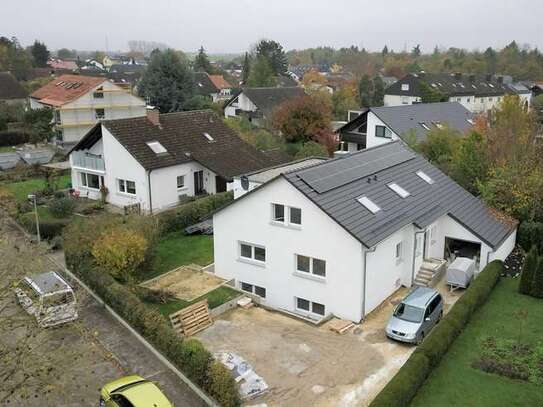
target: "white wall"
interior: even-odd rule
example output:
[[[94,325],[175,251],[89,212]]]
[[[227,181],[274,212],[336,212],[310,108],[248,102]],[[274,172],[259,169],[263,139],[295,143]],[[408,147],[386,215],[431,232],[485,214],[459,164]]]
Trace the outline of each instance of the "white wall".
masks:
[[[420,102],[422,98],[415,96],[409,96],[393,95],[389,95],[385,94],[384,99],[384,106],[391,106],[410,105],[416,102]]]
[[[234,193],[234,199],[237,199],[257,187],[262,185],[262,183],[257,182],[249,181],[249,188],[245,191],[241,186],[241,179],[240,177],[236,177],[233,179],[231,191],[232,189]]]
[[[489,257],[489,261],[500,260],[504,261],[507,257],[513,250],[516,244],[516,240],[517,230],[513,231],[508,237],[495,251],[490,253]]]
[[[225,117],[236,116],[235,109],[239,109],[246,112],[253,111],[257,111],[257,107],[243,92],[238,95],[237,101],[232,102],[229,106],[225,108]]]
[[[366,148],[372,147],[391,142],[399,139],[399,136],[394,133],[391,129],[372,112],[370,111],[367,115],[367,123],[366,144]],[[387,127],[391,134],[391,138],[377,137],[375,135],[375,126],[379,125]]]
[[[214,242],[215,272],[221,277],[228,279],[234,278],[239,288],[240,281],[266,288],[267,294],[265,305],[275,308],[295,312],[295,296],[326,305],[326,314],[331,313],[339,317],[355,321],[361,320],[362,315],[363,253],[361,244],[311,202],[283,178],[278,178],[214,215]],[[326,278],[324,282],[299,276],[295,271],[295,253],[326,260]],[[271,203],[278,203],[302,208],[302,227],[298,229],[275,225],[271,221]],[[266,263],[263,267],[238,260],[239,240],[266,247]]]

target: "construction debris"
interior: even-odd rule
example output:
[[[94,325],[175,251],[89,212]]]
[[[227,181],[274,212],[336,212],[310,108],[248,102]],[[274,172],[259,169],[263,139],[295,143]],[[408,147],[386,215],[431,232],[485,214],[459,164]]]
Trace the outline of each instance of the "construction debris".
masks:
[[[333,319],[329,324],[329,329],[339,334],[343,334],[355,326],[353,322],[346,320],[337,319]]]
[[[221,362],[225,367],[231,371],[235,380],[239,385],[239,389],[240,397],[245,400],[257,397],[267,392],[269,387],[262,377],[259,376],[253,369],[253,367],[237,354],[230,352],[218,352],[214,354],[215,359]]]
[[[179,311],[174,313],[169,316],[173,329],[181,335],[190,336],[210,326],[213,322],[209,310],[207,299],[198,302]]]
[[[244,297],[237,301],[237,305],[241,307],[242,308],[247,309],[253,306],[253,303],[251,298],[247,297]]]

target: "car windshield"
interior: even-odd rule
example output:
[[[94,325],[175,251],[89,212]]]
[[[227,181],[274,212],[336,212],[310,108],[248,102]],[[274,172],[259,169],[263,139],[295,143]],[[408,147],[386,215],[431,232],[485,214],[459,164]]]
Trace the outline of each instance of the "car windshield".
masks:
[[[401,302],[394,312],[394,316],[400,319],[410,322],[421,322],[424,313],[423,309],[402,303]]]

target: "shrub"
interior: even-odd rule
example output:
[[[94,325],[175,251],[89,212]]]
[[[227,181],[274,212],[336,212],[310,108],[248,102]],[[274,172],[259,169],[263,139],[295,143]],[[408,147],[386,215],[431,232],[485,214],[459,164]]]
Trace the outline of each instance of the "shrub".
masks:
[[[191,225],[200,221],[204,218],[210,215],[214,211],[220,207],[233,200],[233,192],[226,192],[205,197],[182,205],[175,209],[162,212],[156,215],[159,221],[159,225],[160,233],[164,235],[171,232],[181,230]]]
[[[533,245],[538,249],[540,253],[543,252],[543,222],[522,222],[518,229],[518,243],[526,252],[532,249]]]
[[[74,211],[76,206],[76,202],[72,198],[63,196],[64,197],[56,198],[49,203],[49,210],[54,217],[59,218],[64,218],[70,216]]]
[[[535,270],[535,274],[534,274],[531,292],[531,295],[537,298],[543,298],[543,255],[538,260]]]
[[[240,402],[235,381],[231,373],[220,362],[214,361],[211,365],[208,374],[208,386],[207,386],[210,396],[217,400],[221,400],[221,406],[228,407],[236,407],[240,405]]]
[[[110,271],[112,275],[125,281],[130,280],[136,272],[138,267],[143,263],[148,246],[148,242],[144,236],[128,229],[121,228],[117,228],[106,233],[93,244],[91,252],[97,263]]]
[[[29,134],[22,131],[0,131],[0,146],[14,146],[22,144],[29,142]]]
[[[69,224],[69,220],[65,219],[39,219],[40,236],[42,239],[49,240],[61,235],[64,228]],[[21,220],[21,224],[29,233],[33,234],[37,233],[35,218],[35,214],[32,212],[23,214],[20,219]]]
[[[532,293],[534,278],[538,264],[538,254],[537,250],[535,246],[533,246],[526,256],[522,270],[519,283],[519,293],[527,295],[531,295]]]
[[[163,289],[152,289],[145,287],[139,286],[134,287],[134,291],[140,300],[150,303],[155,303],[164,304],[172,301],[175,297],[170,291]]]
[[[393,378],[377,396],[371,404],[372,407],[389,406],[407,406],[410,402],[433,368],[437,366],[449,348],[470,318],[474,311],[485,302],[498,280],[503,268],[503,263],[499,261],[490,262],[467,289],[463,296],[458,300],[451,310],[432,331]]]
[[[295,154],[295,159],[297,160],[309,157],[317,156],[318,157],[327,157],[328,153],[325,147],[321,144],[315,141],[309,141],[304,143],[303,147]]]

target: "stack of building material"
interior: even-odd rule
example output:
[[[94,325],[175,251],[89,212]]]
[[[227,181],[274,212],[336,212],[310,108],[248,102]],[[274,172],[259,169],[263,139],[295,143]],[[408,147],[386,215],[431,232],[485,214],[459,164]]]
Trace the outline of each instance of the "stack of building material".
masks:
[[[236,354],[231,352],[218,352],[214,354],[214,358],[221,362],[225,367],[231,371],[236,382],[239,383],[239,389],[240,397],[244,400],[257,397],[267,392],[269,387],[262,377],[261,377],[255,372],[250,364],[246,362],[243,358]]]

